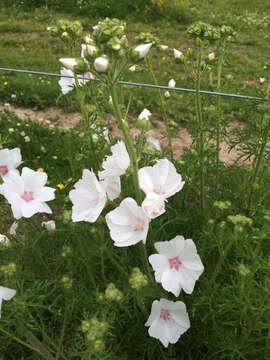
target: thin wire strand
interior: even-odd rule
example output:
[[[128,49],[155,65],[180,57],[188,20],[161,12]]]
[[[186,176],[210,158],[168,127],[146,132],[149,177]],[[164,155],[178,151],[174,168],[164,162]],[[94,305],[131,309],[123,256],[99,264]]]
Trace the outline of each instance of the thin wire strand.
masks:
[[[118,84],[123,85],[143,87],[149,88],[160,89],[171,91],[187,92],[194,93],[197,91],[194,89],[181,88],[177,87],[173,88],[167,86],[163,86],[150,84],[131,82],[119,81]],[[63,75],[54,73],[42,72],[28,70],[24,70],[5,68],[0,67],[0,71],[4,71],[21,73],[37,75],[57,77],[74,78],[74,76],[68,75]],[[257,100],[261,101],[266,99],[258,97],[236,94],[218,92],[214,92],[202,90],[200,90],[200,93],[209,95],[213,95],[236,98],[252,100]],[[93,78],[86,78],[82,76],[78,76],[78,79],[82,79],[85,81],[100,81],[99,79]]]

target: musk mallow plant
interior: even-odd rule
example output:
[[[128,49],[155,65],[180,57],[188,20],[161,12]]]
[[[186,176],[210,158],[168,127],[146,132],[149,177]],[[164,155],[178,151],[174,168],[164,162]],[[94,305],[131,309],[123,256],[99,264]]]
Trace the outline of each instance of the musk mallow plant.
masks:
[[[146,42],[133,47],[129,46],[125,30],[126,24],[121,20],[107,18],[96,25],[92,33],[83,38],[81,58],[61,59],[62,64],[71,65],[74,72],[75,84],[84,118],[89,120],[86,110],[85,98],[79,84],[77,74],[90,72],[102,81],[109,91],[111,102],[119,128],[125,139],[110,147],[112,155],[107,156],[102,162],[95,154],[97,162],[96,171],[84,169],[82,179],[75,184],[75,189],[70,191],[69,195],[73,204],[72,213],[72,220],[76,222],[80,221],[93,222],[97,221],[108,201],[114,202],[121,194],[121,188],[120,177],[124,177],[128,171],[132,175],[135,198],[128,196],[121,200],[120,204],[106,214],[105,218],[111,237],[116,247],[122,247],[133,246],[140,243],[143,263],[150,282],[154,281],[149,265],[147,251],[147,237],[151,221],[165,213],[165,202],[183,188],[184,182],[180,174],[178,174],[172,162],[165,158],[160,160],[153,166],[146,166],[139,169],[137,156],[133,140],[129,132],[127,115],[122,116],[122,108],[119,103],[119,96],[117,84],[124,73],[128,72],[130,68],[146,58],[151,48],[158,46],[158,41],[151,42],[144,36],[140,37]],[[173,307],[184,309],[185,305],[181,301],[172,306],[168,300],[162,299],[160,304],[166,306],[161,308],[159,312],[155,311],[155,317],[152,313],[147,323],[150,327],[149,332],[150,336],[157,338],[166,346],[170,343],[175,343],[183,332],[187,330],[189,326],[188,316],[185,309],[177,319]],[[173,283],[171,287],[167,286],[166,290],[171,291],[178,297],[182,286],[189,294],[193,289],[195,281],[203,270],[202,264],[195,276],[186,265],[188,256],[194,260],[194,246],[189,244],[185,250],[185,257],[181,252],[183,246],[176,251],[173,258],[179,260],[173,268],[175,275],[170,274]],[[151,112],[145,108],[138,117],[142,131],[148,131]],[[189,274],[190,279],[181,281],[184,271]],[[166,259],[169,269],[172,262],[171,258]],[[169,144],[172,159],[171,141],[169,135]],[[169,86],[176,86],[172,80]],[[146,195],[143,201],[142,190]],[[161,282],[158,276],[155,281]],[[164,282],[168,284],[169,280]]]

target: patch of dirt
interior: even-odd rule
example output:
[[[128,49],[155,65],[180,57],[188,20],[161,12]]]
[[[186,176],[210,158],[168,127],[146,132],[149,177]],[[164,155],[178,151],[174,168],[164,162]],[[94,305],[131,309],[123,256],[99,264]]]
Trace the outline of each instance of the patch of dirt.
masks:
[[[49,120],[55,125],[59,127],[74,127],[79,124],[82,117],[80,113],[76,112],[72,113],[65,113],[57,108],[50,108],[44,111],[40,110],[35,111],[30,109],[15,107],[7,103],[3,105],[0,105],[0,111],[6,109],[15,113],[22,120],[30,119],[34,121],[38,121],[45,126],[49,125],[45,122]],[[172,139],[173,152],[176,159],[183,155],[184,149],[192,144],[192,140],[191,136],[186,129],[180,126],[178,131],[177,138]],[[153,129],[147,132],[147,136],[158,139],[162,147],[167,146],[168,142],[164,135],[166,131],[165,123],[155,120],[153,122]],[[229,165],[234,163],[239,155],[238,151],[234,149],[229,153],[229,149],[227,144],[221,142],[220,160]],[[115,119],[113,115],[108,115],[105,120],[106,123],[112,127],[111,136],[118,139],[123,139],[123,136],[120,130],[115,125]],[[130,131],[132,136],[134,137],[140,134],[139,130],[132,126]],[[234,125],[240,129],[242,125],[237,121]]]

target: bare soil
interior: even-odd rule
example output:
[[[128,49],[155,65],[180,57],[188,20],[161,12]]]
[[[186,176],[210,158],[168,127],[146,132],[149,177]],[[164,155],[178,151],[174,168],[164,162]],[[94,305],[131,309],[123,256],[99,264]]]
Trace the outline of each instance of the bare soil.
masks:
[[[81,118],[81,114],[77,112],[71,113],[65,113],[57,108],[50,108],[44,111],[39,110],[35,111],[31,109],[16,107],[9,104],[0,105],[0,111],[6,109],[13,112],[21,119],[30,119],[34,121],[37,121],[47,126],[46,120],[51,120],[54,125],[60,127],[74,127],[79,124]],[[173,152],[176,159],[180,157],[184,152],[184,148],[191,146],[192,142],[191,136],[186,129],[180,126],[176,137],[172,139]],[[153,129],[147,132],[147,136],[153,137],[159,140],[161,146],[165,146],[168,144],[167,140],[163,135],[165,132],[165,124],[160,121],[155,120],[153,123]],[[226,143],[221,143],[220,160],[229,165],[235,162],[240,153],[234,148],[230,153]],[[120,130],[115,126],[113,125],[111,135],[115,138],[121,139],[123,137]],[[109,125],[116,124],[113,115],[109,115],[105,120]],[[139,135],[139,130],[134,127],[130,129],[132,137],[133,136]],[[235,123],[234,126],[241,127],[241,123]]]

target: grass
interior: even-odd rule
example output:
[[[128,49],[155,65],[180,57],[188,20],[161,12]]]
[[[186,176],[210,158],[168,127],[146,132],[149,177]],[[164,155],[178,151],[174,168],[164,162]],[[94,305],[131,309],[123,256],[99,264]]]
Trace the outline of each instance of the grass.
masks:
[[[145,325],[154,299],[166,298],[175,301],[175,297],[150,278],[136,291],[129,281],[133,268],[138,267],[145,273],[139,245],[119,249],[113,245],[104,215],[118,206],[122,199],[135,193],[130,169],[122,179],[122,193],[120,199],[108,203],[97,221],[93,223],[71,221],[71,203],[68,194],[82,175],[82,170],[96,167],[89,140],[89,132],[82,123],[73,129],[60,129],[52,118],[46,126],[27,119],[23,121],[7,110],[0,112],[0,131],[2,148],[20,147],[24,161],[23,165],[35,170],[42,167],[48,175],[48,186],[56,189],[56,199],[49,203],[53,215],[38,214],[29,219],[20,219],[17,234],[11,237],[8,230],[14,220],[9,203],[1,195],[0,218],[0,232],[10,238],[9,246],[0,243],[0,284],[16,290],[16,295],[11,301],[3,301],[0,328],[0,360],[76,359],[138,359],[247,360],[251,359],[266,360],[270,354],[269,261],[270,215],[269,146],[262,147],[269,120],[267,104],[233,99],[222,99],[221,135],[231,147],[239,146],[244,158],[255,158],[253,165],[219,164],[220,177],[217,192],[214,185],[216,173],[215,150],[211,141],[215,141],[216,97],[202,96],[203,115],[205,136],[203,167],[199,166],[199,159],[196,147],[198,139],[198,128],[194,107],[194,95],[173,95],[166,103],[170,126],[175,133],[179,124],[187,126],[195,142],[174,165],[185,181],[184,189],[166,202],[166,213],[151,221],[146,246],[148,255],[155,253],[154,242],[173,239],[177,234],[193,239],[205,268],[191,296],[181,292],[179,299],[186,304],[192,326],[175,345],[163,348],[159,341],[149,337]],[[258,13],[252,16],[254,24],[246,26],[245,11],[252,12],[255,2],[231,1],[190,1],[194,19],[199,19],[215,24],[230,24],[239,31],[239,35],[230,46],[222,77],[222,91],[261,96],[268,83],[268,66],[269,40],[265,36],[268,25],[262,27]],[[1,66],[53,72],[59,72],[59,58],[68,56],[64,47],[58,39],[49,37],[45,29],[59,18],[75,19],[75,16],[52,12],[45,9],[25,12],[7,8],[0,15],[0,60]],[[66,111],[79,110],[74,91],[62,97],[56,79],[3,73],[0,86],[0,98],[15,105],[41,109],[57,106]],[[165,18],[144,24],[131,16],[128,20],[128,33],[132,41],[141,30],[154,33],[164,43],[184,51],[193,46],[186,33],[187,25],[168,22]],[[179,87],[194,87],[183,64],[174,63],[173,56],[152,51],[151,61],[160,84],[166,84],[173,77]],[[159,98],[154,90],[121,87],[124,111],[132,93],[130,113],[137,114],[145,107],[151,109],[155,118],[163,121]],[[103,126],[105,113],[113,111],[108,104],[109,91],[101,84],[88,84],[87,99],[92,106],[91,113],[93,118]],[[154,165],[161,154],[143,146],[138,168]],[[110,152],[110,146],[101,135],[95,143],[99,164]],[[153,82],[150,74],[145,72],[128,73],[123,80]],[[56,231],[50,234],[40,223],[52,219],[56,221]],[[203,210],[200,206],[202,196],[200,185],[202,169],[205,181],[204,187],[206,204]],[[202,88],[215,90],[206,71],[202,79]],[[245,124],[244,130],[229,130],[227,125],[239,120]],[[121,293],[117,299],[107,292],[111,282]],[[90,29],[98,20],[81,17],[84,27]],[[270,11],[265,0],[255,6],[267,16]],[[266,77],[266,84],[260,85],[258,77]],[[140,148],[140,138],[135,138],[135,147]],[[265,151],[260,161],[261,148]],[[29,136],[30,142],[25,142],[25,136]],[[216,64],[212,69],[215,78]]]

